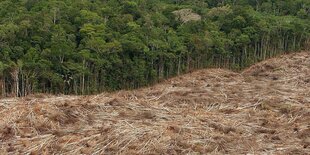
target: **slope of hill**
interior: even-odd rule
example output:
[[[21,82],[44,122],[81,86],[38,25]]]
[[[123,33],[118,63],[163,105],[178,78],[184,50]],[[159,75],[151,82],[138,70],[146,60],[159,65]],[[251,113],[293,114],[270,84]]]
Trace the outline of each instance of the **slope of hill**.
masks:
[[[306,154],[310,152],[310,52],[302,52],[268,60],[253,66],[241,73],[237,73],[226,70],[218,69],[202,70],[171,79],[149,88],[145,88],[134,91],[122,91],[114,93],[106,93],[94,96],[52,96],[38,95],[21,99],[0,99],[0,146],[1,154],[16,154],[20,153],[47,154],[53,153],[70,154],[170,154],[216,153],[237,154],[246,153],[259,154],[263,153],[280,154]]]

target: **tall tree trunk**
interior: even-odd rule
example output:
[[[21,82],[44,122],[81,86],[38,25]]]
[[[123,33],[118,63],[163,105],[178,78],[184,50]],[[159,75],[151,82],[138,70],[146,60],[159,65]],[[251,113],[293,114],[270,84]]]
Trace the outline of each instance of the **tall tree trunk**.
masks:
[[[57,20],[57,16],[58,8],[54,8],[53,17],[53,24],[55,25]]]
[[[19,95],[19,69],[17,68],[11,72],[11,75],[13,79],[13,83],[12,94],[13,95],[16,97],[20,96]]]
[[[180,75],[181,63],[181,56],[179,56],[178,61],[178,69],[177,74]]]
[[[159,64],[158,69],[158,79],[162,80],[164,76],[164,62],[163,64],[164,61],[162,56],[159,56],[159,62],[158,66]]]
[[[3,81],[3,85],[2,83],[3,89],[3,95],[6,96],[7,96],[6,82],[6,78],[4,76]]]
[[[187,63],[186,67],[186,71],[187,73],[190,69],[190,57],[188,52],[187,54],[187,59],[186,63]]]
[[[0,77],[0,92],[2,93],[0,93],[3,98],[5,95],[5,84],[4,86],[5,83],[2,77]]]
[[[296,40],[297,36],[295,35],[294,34],[293,43],[293,49],[296,50]]]
[[[25,80],[25,86],[26,84],[25,89],[25,93],[27,96],[30,92],[31,88],[31,84],[29,82],[29,76],[27,76]]]
[[[81,86],[82,84],[81,89],[81,94],[84,95],[85,83],[85,75],[83,70],[82,79]],[[83,61],[83,65],[84,69],[88,66],[85,66],[86,62],[85,63],[85,59]]]
[[[24,75],[22,69],[21,71],[21,87],[20,94],[21,96],[25,96],[25,88]]]

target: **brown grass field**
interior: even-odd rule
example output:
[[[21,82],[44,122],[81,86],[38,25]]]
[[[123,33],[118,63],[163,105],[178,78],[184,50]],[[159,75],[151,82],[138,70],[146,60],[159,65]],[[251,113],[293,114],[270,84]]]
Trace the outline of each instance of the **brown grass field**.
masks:
[[[43,154],[127,154],[131,155],[138,154],[276,154],[309,154],[310,150],[310,52],[302,52],[273,58],[257,64],[239,73],[221,69],[211,69],[201,70],[165,81],[154,86],[133,91],[122,91],[89,96],[56,96],[39,94],[22,98],[10,98],[0,99],[0,154]]]

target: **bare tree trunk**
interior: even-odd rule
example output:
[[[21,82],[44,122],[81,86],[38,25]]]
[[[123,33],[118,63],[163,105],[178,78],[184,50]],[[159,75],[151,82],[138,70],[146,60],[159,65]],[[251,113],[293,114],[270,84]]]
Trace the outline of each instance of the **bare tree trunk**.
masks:
[[[6,96],[7,96],[6,83],[6,79],[4,77],[2,86],[3,90],[3,95]]]
[[[188,52],[187,55],[187,62],[186,71],[187,73],[190,69],[190,57]]]
[[[29,82],[29,76],[27,76],[25,80],[25,95],[29,95],[30,90],[31,88],[31,84]]]
[[[53,23],[55,26],[57,19],[57,15],[58,9],[56,8],[54,8],[53,17]]]
[[[159,61],[159,66],[158,70],[159,78],[160,80],[164,78],[164,63],[163,65],[164,60],[163,60],[162,56],[160,56]]]
[[[25,74],[21,73],[21,87],[20,94],[21,96],[25,96],[25,88],[24,75]],[[22,72],[22,71],[21,70],[21,72]]]
[[[293,42],[293,49],[296,50],[296,41],[297,35],[294,35]]]
[[[180,71],[181,63],[181,55],[178,59],[178,73],[176,74],[180,75]]]
[[[4,86],[5,88],[4,84],[4,80],[0,77],[0,88],[1,86],[0,91],[2,93],[0,93],[3,98],[5,95],[5,91]]]
[[[309,50],[310,50],[310,38],[308,39],[307,40],[305,44],[305,46],[306,48],[304,49]]]
[[[85,75],[83,72],[82,76],[82,80],[81,84],[82,86],[81,87],[81,91],[82,95],[84,95],[85,85]],[[85,64],[86,64],[85,58],[83,61],[83,65],[84,69],[86,68]]]
[[[19,95],[19,70],[18,68],[14,70],[11,74],[12,78],[13,78],[13,82],[12,95],[15,95],[13,96],[18,97]]]
[[[82,81],[81,94],[84,95],[85,85],[85,77],[84,72],[82,76]]]

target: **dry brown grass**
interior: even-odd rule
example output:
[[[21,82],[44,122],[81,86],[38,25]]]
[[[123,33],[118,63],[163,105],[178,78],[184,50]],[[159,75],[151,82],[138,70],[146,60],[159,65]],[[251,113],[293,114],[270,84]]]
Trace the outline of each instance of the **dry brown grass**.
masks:
[[[176,78],[170,79],[163,83],[155,86],[134,91],[122,91],[115,93],[108,93],[92,96],[51,96],[29,97],[22,99],[0,99],[0,154],[208,154],[309,154],[310,147],[310,53],[304,52],[279,57],[260,63],[249,68],[242,73],[235,73],[227,70],[217,69],[202,70]]]

